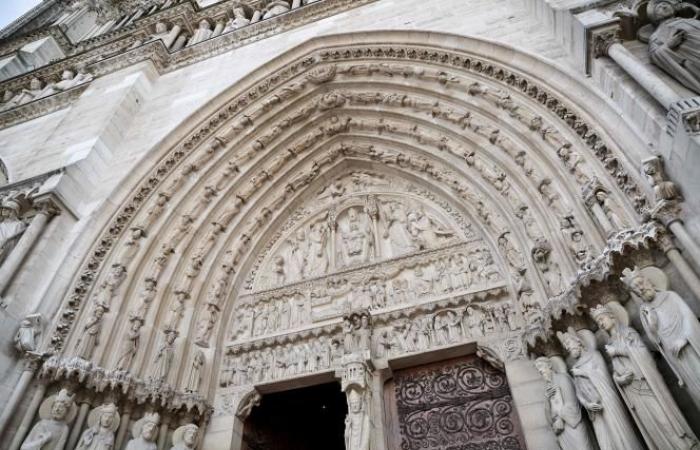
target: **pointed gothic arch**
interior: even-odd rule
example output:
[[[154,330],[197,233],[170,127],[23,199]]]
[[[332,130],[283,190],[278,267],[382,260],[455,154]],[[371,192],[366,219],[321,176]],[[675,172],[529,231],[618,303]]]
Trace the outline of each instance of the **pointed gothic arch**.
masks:
[[[375,270],[380,264],[398,266],[396,260],[413,258],[412,266],[430,264],[465,246],[465,257],[492,261],[497,276],[457,291],[453,286],[438,296],[386,306],[368,305],[385,331],[414,316],[494,302],[510,305],[519,323],[494,324],[492,329],[455,338],[475,341],[502,360],[521,355],[527,343],[547,333],[552,313],[547,300],[563,292],[567,280],[601,250],[609,231],[637,224],[646,199],[621,148],[625,135],[604,122],[612,114],[598,98],[570,98],[565,86],[582,85],[559,70],[529,56],[492,43],[434,33],[378,32],[317,38],[260,68],[191,118],[152,152],[145,164],[123,183],[129,194],[106,224],[65,298],[63,312],[50,337],[49,346],[58,353],[42,369],[47,376],[70,377],[104,367],[112,383],[140,401],[154,401],[204,422],[215,403],[218,414],[232,414],[230,398],[239,386],[221,380],[224,369],[242,351],[260,355],[268,349],[321,336],[328,340],[338,335],[343,322],[342,308],[314,322],[237,339],[230,338],[240,304],[276,292],[286,295],[302,281],[308,301],[317,285],[311,281]],[[330,208],[317,195],[342,176],[359,172],[385,178],[394,191],[370,190],[358,191],[365,199],[395,200],[409,185],[424,214],[440,216],[433,221],[459,238],[440,245],[409,243],[413,251],[336,266],[329,262],[327,271],[276,284],[254,281],[269,274],[280,243],[292,236],[303,207]],[[615,219],[591,215],[587,193],[604,190],[620,212]],[[386,211],[366,213],[375,226],[387,228]],[[398,353],[430,350],[423,347],[397,349]]]

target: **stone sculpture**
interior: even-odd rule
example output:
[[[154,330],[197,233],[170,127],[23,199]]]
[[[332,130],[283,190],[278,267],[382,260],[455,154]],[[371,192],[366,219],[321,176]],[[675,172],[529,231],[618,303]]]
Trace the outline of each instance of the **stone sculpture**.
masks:
[[[535,244],[532,250],[533,259],[542,276],[549,295],[554,296],[561,294],[565,290],[565,285],[561,274],[559,265],[551,257],[552,247],[545,239],[538,239]]]
[[[659,289],[655,286],[650,277],[644,276],[648,271],[656,268],[650,267],[643,269],[625,270],[622,280],[643,303],[640,308],[640,317],[647,336],[666,360],[677,376],[680,384],[686,388],[696,405],[700,406],[700,324],[692,311],[685,302],[676,292]]]
[[[116,365],[117,370],[129,370],[138,350],[140,344],[141,328],[143,327],[144,321],[140,316],[131,314],[129,319],[130,323],[129,329],[124,338]]]
[[[608,334],[609,339],[605,349],[612,360],[614,380],[621,392],[630,411],[648,446],[661,449],[691,449],[698,445],[698,441],[677,405],[656,366],[653,358],[637,332],[628,325],[628,317],[623,307],[616,303],[612,302],[605,305],[598,305],[589,312],[601,329]]]
[[[188,376],[187,383],[185,390],[187,392],[194,393],[198,392],[201,381],[201,372],[204,366],[206,359],[204,352],[202,350],[198,350],[195,355],[192,362]]]
[[[647,6],[647,15],[656,28],[648,39],[649,43],[649,52],[651,61],[670,75],[688,89],[700,94],[700,44],[700,8],[685,2],[666,0],[650,0]],[[640,40],[648,40],[644,35],[646,30],[642,29],[640,33]]]
[[[170,450],[191,450],[195,448],[197,444],[199,435],[199,426],[192,424],[187,424],[175,430],[172,437],[173,445]]]
[[[99,337],[101,332],[104,315],[109,309],[103,304],[96,304],[93,308],[92,313],[83,327],[83,331],[76,347],[76,355],[81,358],[89,361],[94,350],[99,344]]]
[[[114,450],[115,438],[115,433],[119,426],[120,418],[116,406],[110,403],[95,408],[89,415],[87,421],[88,427],[82,434],[75,450]]]
[[[361,390],[352,388],[347,392],[348,406],[348,413],[345,420],[345,450],[369,450],[370,428],[370,420],[366,396]]]
[[[34,353],[38,348],[38,344],[37,340],[41,332],[41,328],[42,316],[39,314],[30,314],[21,321],[20,326],[14,338],[15,347],[21,354]]]
[[[164,332],[164,340],[155,357],[152,367],[151,380],[157,383],[164,383],[167,379],[173,362],[175,351],[174,343],[177,338],[179,333],[174,330],[166,330]]]
[[[22,208],[19,202],[12,198],[6,198],[0,205],[0,263],[6,259],[19,237],[23,234],[27,227],[20,214]]]
[[[48,398],[42,403],[39,412],[40,420],[34,426],[22,444],[19,450],[63,450],[66,444],[69,434],[69,428],[68,424],[72,422],[77,412],[77,408],[73,400],[73,395],[69,394],[67,390],[63,389],[59,393]]]
[[[229,20],[226,24],[222,33],[224,33],[238,29],[250,24],[251,20],[247,18],[244,9],[239,6],[233,8],[233,13],[234,17]]]
[[[262,19],[268,19],[287,12],[290,10],[290,6],[288,2],[283,0],[274,0],[269,3],[263,15]]]
[[[573,382],[564,368],[559,367],[558,371],[554,369],[554,363],[551,358],[541,357],[535,361],[535,365],[545,381],[545,393],[546,399],[545,403],[546,415],[555,434],[561,450],[594,449],[587,424],[582,415]]]
[[[606,363],[602,356],[596,349],[596,340],[592,332],[588,330],[581,330],[577,333],[572,327],[566,332],[557,332],[558,338],[570,356],[570,368],[579,401],[588,414],[596,437],[601,450],[643,450],[643,445],[637,440],[634,427],[607,368]]]
[[[157,450],[157,445],[156,441],[158,436],[158,429],[160,421],[160,417],[158,413],[146,413],[144,417],[134,423],[132,431],[134,438],[130,440],[126,447],[126,450]]]

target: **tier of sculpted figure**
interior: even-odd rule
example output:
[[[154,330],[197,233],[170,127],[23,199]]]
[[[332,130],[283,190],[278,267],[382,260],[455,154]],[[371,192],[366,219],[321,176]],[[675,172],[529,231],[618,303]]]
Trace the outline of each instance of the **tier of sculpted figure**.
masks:
[[[652,62],[670,75],[688,89],[700,95],[700,29],[700,8],[688,2],[677,0],[650,0],[647,5],[647,15],[653,25],[644,27],[639,31],[639,39],[649,43],[649,54]],[[650,29],[656,27],[649,37]]]
[[[73,71],[68,69],[64,70],[61,75],[61,80],[57,82],[49,82],[46,86],[34,99],[44,98],[54,94],[66,91],[74,87],[92,80],[93,76],[85,72],[82,67],[77,74]]]
[[[348,413],[345,420],[345,431],[344,433],[346,450],[369,450],[370,446],[370,428],[369,403],[366,392],[351,387],[347,393],[348,409]]]
[[[229,19],[226,23],[224,29],[222,33],[225,33],[241,28],[250,24],[251,20],[247,18],[245,12],[243,8],[239,6],[233,8],[233,18]]]
[[[102,328],[104,315],[108,310],[106,306],[102,304],[95,304],[90,315],[83,327],[83,329],[76,347],[76,355],[81,358],[89,361],[94,350],[99,344],[99,338]]]
[[[160,419],[159,413],[146,413],[144,417],[135,422],[132,429],[132,435],[135,437],[129,441],[126,447],[126,450],[157,450],[157,442]]]
[[[581,330],[577,333],[572,327],[566,333],[558,332],[557,336],[570,357],[570,372],[573,378],[577,396],[582,406],[587,412],[601,450],[640,450],[644,448],[637,438],[634,426],[620,397],[603,357],[596,349],[596,338],[590,330]]]
[[[129,329],[123,339],[116,365],[116,369],[119,370],[128,371],[139,349],[141,332],[140,331],[144,324],[144,319],[136,315],[131,314],[129,320]]]
[[[568,237],[568,245],[572,255],[580,268],[585,269],[592,260],[593,258],[590,247],[585,240],[583,231],[574,225],[573,217],[569,216],[562,219],[561,230],[564,235]]]
[[[202,371],[206,362],[206,358],[205,353],[201,350],[197,350],[191,364],[190,370],[188,374],[187,383],[186,382],[185,392],[191,393],[195,393],[199,392],[199,388],[201,383],[202,375]]]
[[[498,243],[499,250],[510,267],[520,274],[524,273],[526,269],[525,261],[522,252],[516,248],[510,239],[511,231],[506,231],[499,236]]]
[[[8,110],[15,107],[20,106],[35,100],[38,99],[43,90],[43,82],[35,77],[30,80],[29,89],[23,89],[15,95],[13,97],[11,91],[6,91],[4,100],[6,101],[0,107],[0,111]]]
[[[34,354],[38,348],[38,338],[41,333],[42,316],[39,314],[30,314],[22,320],[14,339],[14,344],[17,351],[23,354]]]
[[[179,333],[174,330],[170,330],[166,329],[164,332],[164,340],[156,354],[151,369],[151,374],[149,378],[154,382],[159,383],[163,383],[167,381],[172,365],[175,354],[175,341],[177,338]]]
[[[173,445],[170,450],[193,450],[196,448],[199,438],[199,427],[193,424],[187,424],[175,430],[172,439]]]
[[[614,302],[603,305],[599,305],[589,311],[601,330],[608,334],[608,343],[604,348],[612,360],[613,372],[613,379],[620,390],[630,411],[648,446],[652,448],[665,449],[688,449],[697,448],[698,440],[678,407],[656,366],[653,357],[636,331],[628,325],[629,319],[623,307]]]
[[[208,348],[211,335],[219,314],[219,307],[215,304],[208,303],[203,317],[197,322],[195,342],[198,346]]]
[[[532,250],[533,259],[543,278],[547,291],[550,296],[556,296],[562,293],[566,287],[558,263],[554,262],[551,257],[552,249],[550,243],[543,239],[538,239]]]
[[[82,434],[75,450],[114,450],[115,438],[115,431],[119,428],[120,418],[117,408],[114,404],[110,403],[98,407],[92,410],[87,418],[88,427]]]
[[[112,300],[115,296],[117,291],[127,276],[127,269],[121,263],[114,263],[112,266],[106,277],[99,287],[97,291],[93,296],[93,300],[95,304],[105,305],[103,306],[108,309],[111,305]]]
[[[693,312],[683,299],[675,292],[656,287],[651,277],[644,275],[655,268],[650,268],[643,269],[625,270],[622,280],[643,303],[640,307],[640,318],[647,336],[656,348],[663,356],[678,378],[679,384],[683,386],[694,402],[700,409],[700,323]],[[662,277],[666,275],[656,268]]]
[[[4,200],[0,204],[0,264],[6,259],[16,243],[27,228],[26,224],[20,216],[21,206],[19,202],[10,197]]]
[[[58,393],[44,400],[40,407],[39,414],[40,419],[33,427],[21,445],[20,450],[63,450],[66,444],[69,434],[69,425],[73,420],[77,413],[77,408],[73,400],[74,397],[67,390],[63,389]]]
[[[626,222],[622,219],[618,213],[622,209],[610,197],[609,193],[602,189],[595,192],[595,198],[597,202],[601,207],[605,215],[613,226],[615,230],[619,230],[627,228]]]
[[[535,365],[545,381],[545,402],[546,416],[557,437],[559,447],[564,450],[594,449],[587,424],[582,415],[573,382],[566,372],[566,368],[558,367],[556,371],[553,366],[559,362],[546,357],[540,357],[535,361]]]
[[[187,46],[191,46],[204,41],[208,39],[212,36],[213,32],[210,22],[206,19],[202,19],[199,23],[198,27],[189,41],[188,40]]]

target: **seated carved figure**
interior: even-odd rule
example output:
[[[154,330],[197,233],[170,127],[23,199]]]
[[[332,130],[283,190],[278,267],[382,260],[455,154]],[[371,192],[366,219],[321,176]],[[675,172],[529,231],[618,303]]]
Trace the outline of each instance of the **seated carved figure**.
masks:
[[[649,37],[644,36],[649,32],[643,28],[640,32],[640,40],[648,40],[651,61],[670,75],[688,89],[700,94],[700,19],[700,8],[689,3],[666,0],[651,0],[647,7],[647,15],[656,27]]]

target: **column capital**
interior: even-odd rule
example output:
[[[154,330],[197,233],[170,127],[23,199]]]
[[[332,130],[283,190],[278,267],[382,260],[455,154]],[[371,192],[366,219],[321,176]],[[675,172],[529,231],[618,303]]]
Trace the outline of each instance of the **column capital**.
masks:
[[[623,42],[620,36],[620,31],[619,24],[616,23],[612,26],[608,25],[591,32],[590,42],[589,43],[593,58],[597,59],[601,57],[608,56],[608,51],[613,44],[619,43]]]
[[[659,235],[656,242],[659,249],[665,254],[671,251],[679,249],[678,248],[673,240],[672,236],[666,232]]]

